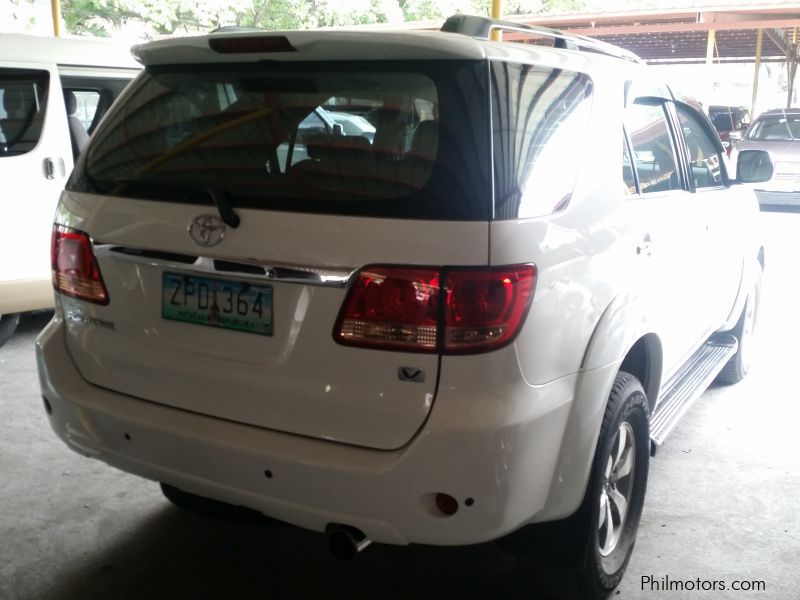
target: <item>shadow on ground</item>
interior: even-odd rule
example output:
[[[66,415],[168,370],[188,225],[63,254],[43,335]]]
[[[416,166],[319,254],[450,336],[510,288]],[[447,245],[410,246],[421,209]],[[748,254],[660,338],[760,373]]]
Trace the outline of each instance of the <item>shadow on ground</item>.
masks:
[[[544,596],[527,591],[513,560],[492,544],[458,548],[372,546],[353,562],[339,563],[328,554],[325,536],[264,519],[209,519],[165,504],[142,520],[128,535],[116,536],[111,546],[99,544],[56,578],[31,591],[40,599],[122,600],[129,599],[281,598],[360,599],[518,599]]]

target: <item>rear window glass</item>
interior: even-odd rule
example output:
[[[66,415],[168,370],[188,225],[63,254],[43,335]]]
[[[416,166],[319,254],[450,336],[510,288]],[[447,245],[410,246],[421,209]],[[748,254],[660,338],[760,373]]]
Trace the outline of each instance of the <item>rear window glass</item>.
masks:
[[[25,154],[35,148],[41,136],[46,110],[49,75],[48,71],[0,68],[0,157]]]
[[[191,65],[151,68],[136,80],[97,130],[68,185],[68,189],[137,198],[210,203],[212,194],[225,194],[233,206],[320,213],[413,218],[484,220],[490,217],[488,117],[485,110],[486,63],[454,61],[362,62],[354,63],[266,63],[242,65]]]

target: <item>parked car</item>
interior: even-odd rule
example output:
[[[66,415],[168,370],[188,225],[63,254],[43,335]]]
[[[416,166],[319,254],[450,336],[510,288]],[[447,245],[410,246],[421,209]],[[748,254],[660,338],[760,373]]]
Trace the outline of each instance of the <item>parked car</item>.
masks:
[[[746,154],[753,150],[767,152],[771,160],[765,162],[761,169],[771,167],[768,171],[769,175],[766,180],[753,185],[760,205],[765,206],[800,206],[800,108],[771,110],[759,115],[736,149],[736,154],[733,158],[742,153]]]
[[[718,133],[728,154],[730,154],[731,150],[742,138],[742,136],[749,126],[751,121],[751,117],[748,109],[740,106],[731,106],[711,105],[708,109],[708,114]]]
[[[0,346],[12,335],[22,312],[53,307],[48,240],[56,204],[78,153],[113,101],[141,67],[130,56],[129,48],[103,41],[43,38],[16,34],[0,34],[0,221],[9,225],[0,240]]]
[[[543,563],[582,598],[604,598],[618,585],[630,559],[644,503],[650,453],[711,381],[738,382],[749,371],[764,255],[753,224],[759,212],[754,192],[732,178],[720,140],[705,116],[674,98],[633,54],[597,41],[536,29],[557,42],[554,48],[489,41],[490,30],[508,25],[480,17],[449,18],[441,32],[366,32],[312,31],[221,34],[148,43],[133,51],[146,68],[97,129],[62,194],[52,235],[56,315],[36,341],[44,406],[54,431],[71,449],[162,484],[166,496],[181,506],[199,497],[248,507],[295,525],[327,533],[334,554],[348,559],[372,542],[459,545],[498,540],[529,570]],[[297,138],[300,126],[322,106],[347,107],[349,97],[372,106],[373,142],[321,131],[307,139],[303,161],[279,160],[277,149]],[[410,143],[405,129],[418,118]]]

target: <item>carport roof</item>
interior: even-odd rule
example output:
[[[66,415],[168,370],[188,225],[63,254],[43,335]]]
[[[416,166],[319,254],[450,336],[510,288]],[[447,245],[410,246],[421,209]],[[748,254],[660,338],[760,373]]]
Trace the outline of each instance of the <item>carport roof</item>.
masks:
[[[525,24],[545,26],[577,34],[595,37],[630,50],[649,62],[698,62],[706,60],[709,30],[715,30],[716,44],[714,58],[723,62],[751,62],[755,59],[757,33],[759,29],[764,29],[762,61],[786,61],[787,48],[795,28],[800,27],[800,3],[767,5],[640,11],[617,13],[551,16],[531,16],[513,17],[509,20]],[[514,35],[506,38],[511,39],[518,37]]]
[[[800,28],[800,2],[753,5],[722,6],[582,14],[552,15],[517,15],[504,17],[505,21],[553,28],[566,32],[594,37],[632,51],[648,62],[692,63],[705,61],[707,56],[708,32],[714,29],[716,41],[714,59],[722,62],[751,62],[755,61],[757,32],[763,28],[762,62],[785,62],[796,44],[792,43],[795,28]],[[442,23],[430,21],[404,24],[408,29],[438,29]],[[514,32],[504,34],[505,40],[535,41],[532,34]]]

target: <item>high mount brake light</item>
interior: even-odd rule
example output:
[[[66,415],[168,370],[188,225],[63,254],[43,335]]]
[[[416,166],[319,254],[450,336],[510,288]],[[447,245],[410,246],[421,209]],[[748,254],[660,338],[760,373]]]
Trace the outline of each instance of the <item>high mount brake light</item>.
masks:
[[[450,354],[464,354],[485,352],[496,349],[512,341],[523,323],[533,296],[536,272],[533,264],[500,267],[439,269],[387,266],[366,267],[352,286],[343,305],[334,330],[334,340],[345,345],[379,349]]]
[[[293,47],[287,37],[283,36],[262,36],[242,37],[228,37],[210,38],[209,43],[210,49],[222,54],[260,53],[271,52],[296,52],[297,48]]]
[[[96,258],[93,252],[91,240],[87,234],[61,225],[54,225],[52,234],[51,253],[52,279],[55,290],[68,296],[103,305],[108,304],[109,299]]]

